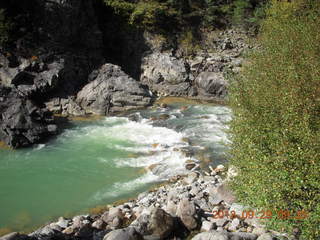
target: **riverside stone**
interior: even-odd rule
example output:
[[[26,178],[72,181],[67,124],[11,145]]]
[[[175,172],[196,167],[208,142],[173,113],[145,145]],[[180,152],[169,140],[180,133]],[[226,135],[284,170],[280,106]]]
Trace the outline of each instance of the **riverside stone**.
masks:
[[[266,231],[265,229],[260,227],[257,227],[253,229],[252,232],[253,233],[259,236],[267,232]]]
[[[234,233],[229,233],[229,236],[230,240],[255,240],[259,237],[256,235],[251,233],[239,232],[232,232]]]
[[[234,218],[231,223],[229,227],[227,228],[231,231],[236,231],[240,224],[240,220],[238,218]]]
[[[16,232],[11,232],[13,233],[10,233],[1,237],[0,236],[0,240],[25,240],[29,239],[28,236],[24,235],[21,234]]]
[[[213,222],[207,221],[202,221],[201,230],[202,231],[209,231],[214,229],[215,225]]]
[[[177,216],[179,216],[184,225],[190,230],[192,230],[196,229],[198,225],[197,221],[196,208],[193,201],[189,201],[188,199],[184,198],[179,203],[177,209]]]
[[[174,221],[173,217],[162,209],[160,208],[154,208],[151,212],[150,214],[143,214],[133,222],[130,226],[133,227],[140,233],[146,237],[151,239],[154,238],[163,239],[165,238],[173,231],[174,227]]]
[[[257,240],[274,240],[275,239],[271,234],[267,233],[264,233],[258,237]]]
[[[104,229],[106,225],[104,221],[100,219],[96,220],[96,221],[92,223],[92,227],[97,229],[100,230]]]
[[[103,239],[104,240],[143,240],[143,238],[134,228],[130,227],[122,229],[112,231],[105,235]]]
[[[211,231],[209,232],[205,232],[198,234],[194,237],[193,236],[192,240],[227,240],[229,239],[227,233],[220,232],[216,231]]]
[[[56,222],[57,225],[62,228],[67,228],[70,222],[70,220],[68,220],[62,217],[61,216],[58,220],[58,222]]]

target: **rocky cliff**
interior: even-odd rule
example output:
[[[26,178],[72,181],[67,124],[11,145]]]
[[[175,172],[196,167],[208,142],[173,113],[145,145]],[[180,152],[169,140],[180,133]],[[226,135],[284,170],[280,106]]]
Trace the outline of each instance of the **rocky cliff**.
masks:
[[[243,59],[241,55],[248,47],[246,43],[246,33],[238,30],[226,30],[203,37],[201,47],[191,55],[185,54],[179,45],[173,41],[169,44],[166,39],[158,42],[156,34],[144,33],[139,30],[129,31],[125,35],[123,30],[116,31],[115,27],[120,25],[106,20],[103,10],[108,12],[99,0],[91,1],[82,0],[48,1],[33,0],[38,15],[30,23],[30,32],[22,35],[10,48],[2,48],[0,55],[0,84],[16,94],[6,96],[7,91],[3,91],[3,98],[13,99],[16,95],[17,101],[10,100],[12,104],[32,102],[42,111],[66,115],[77,115],[94,114],[105,115],[146,106],[152,103],[153,99],[158,96],[188,96],[202,98],[212,98],[225,99],[227,95],[227,89],[228,83],[225,77],[227,72],[239,72]],[[22,111],[11,111],[11,119],[4,116],[6,109],[1,111],[2,117],[1,132],[6,133],[10,132],[9,121],[13,118],[19,118],[22,114],[31,124],[19,125],[20,132],[28,132],[36,122],[29,107]],[[25,146],[43,140],[41,130],[38,137],[28,137],[28,141],[13,141],[1,134],[1,139],[11,146],[18,147]],[[49,127],[53,122],[41,121],[44,126]]]

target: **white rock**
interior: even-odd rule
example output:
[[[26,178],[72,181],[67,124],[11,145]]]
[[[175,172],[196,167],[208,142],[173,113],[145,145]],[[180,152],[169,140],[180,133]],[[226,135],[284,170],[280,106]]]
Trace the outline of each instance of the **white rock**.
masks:
[[[213,229],[214,225],[214,223],[209,221],[203,221],[201,227],[201,231],[209,231]]]

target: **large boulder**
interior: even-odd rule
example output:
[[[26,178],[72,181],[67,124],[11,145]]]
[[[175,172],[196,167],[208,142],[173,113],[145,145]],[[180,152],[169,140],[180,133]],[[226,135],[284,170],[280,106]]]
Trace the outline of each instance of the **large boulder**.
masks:
[[[223,73],[215,72],[201,72],[197,77],[195,81],[196,85],[199,89],[199,93],[206,96],[212,96],[222,98],[226,97],[227,93],[227,88],[228,84],[223,75]]]
[[[150,104],[152,99],[151,92],[146,87],[123,72],[120,67],[112,64],[104,64],[98,71],[94,72],[92,79],[93,81],[86,85],[77,95],[77,101],[82,108],[88,113],[92,113],[102,115],[106,115],[109,113],[122,111],[144,107]]]
[[[198,227],[197,216],[196,207],[194,203],[194,202],[187,200],[189,199],[183,198],[179,203],[177,209],[177,216],[180,217],[180,218],[183,223],[189,230],[193,230],[197,228]]]
[[[145,56],[142,61],[141,72],[140,78],[142,82],[148,85],[153,91],[157,92],[161,95],[188,95],[190,86],[191,86],[189,77],[190,79],[189,68],[187,63],[183,58],[179,59],[173,56],[169,53],[164,53],[156,52]]]
[[[10,146],[15,148],[27,146],[38,142],[51,135],[56,133],[58,127],[53,122],[53,118],[51,113],[44,109],[39,108],[33,101],[20,96],[16,90],[4,87],[0,87],[0,139]]]
[[[145,213],[144,213],[137,218],[131,225],[133,227],[140,233],[144,236],[145,239],[164,239],[170,235],[173,232],[174,228],[174,218],[169,214],[162,209],[160,208],[154,208],[149,214]]]
[[[102,239],[105,240],[143,240],[143,238],[140,233],[139,233],[134,229],[136,228],[129,227],[127,228],[121,229],[112,231],[105,235],[106,236]]]

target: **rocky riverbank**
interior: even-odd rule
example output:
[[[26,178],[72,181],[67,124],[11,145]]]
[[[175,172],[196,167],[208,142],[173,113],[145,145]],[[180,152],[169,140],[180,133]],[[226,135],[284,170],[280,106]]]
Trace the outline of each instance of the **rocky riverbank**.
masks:
[[[236,170],[231,167],[227,170],[223,165],[218,165],[215,169],[211,168],[209,172],[190,171],[186,176],[174,176],[168,183],[146,192],[140,194],[137,198],[118,205],[108,206],[101,213],[76,216],[72,218],[61,217],[55,222],[50,223],[28,234],[11,233],[0,238],[0,240],[24,240],[75,239],[114,240],[175,239],[212,240],[216,239],[223,240],[251,240],[296,239],[287,235],[272,231],[268,231],[260,220],[256,217],[250,218],[247,214],[247,208],[237,203],[236,199],[228,187],[228,181],[236,174]]]

